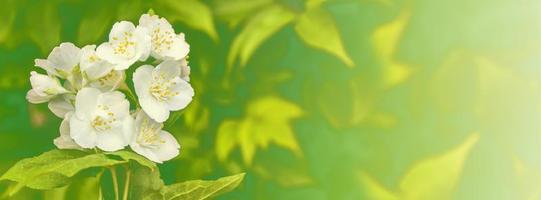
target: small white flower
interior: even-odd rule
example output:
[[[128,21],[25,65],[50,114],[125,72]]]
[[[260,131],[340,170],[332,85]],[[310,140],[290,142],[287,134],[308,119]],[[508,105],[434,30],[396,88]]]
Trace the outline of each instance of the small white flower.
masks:
[[[96,45],[88,45],[83,47],[81,51],[81,55],[80,66],[82,72],[85,76],[84,77],[90,81],[96,80],[109,74],[113,69],[113,65],[97,56],[95,51]]]
[[[122,21],[114,24],[109,35],[109,42],[101,44],[97,49],[96,52],[99,57],[113,64],[115,70],[125,70],[138,60],[143,61],[147,59],[150,52],[150,37],[146,29],[142,27],[136,27],[130,22]]]
[[[57,148],[62,149],[83,149],[71,138],[70,133],[70,126],[69,122],[74,112],[70,112],[65,115],[64,119],[61,123],[59,130],[60,134],[60,136],[56,138],[53,142]]]
[[[150,160],[159,163],[169,160],[177,156],[179,153],[180,146],[176,140],[169,132],[162,130],[163,124],[155,121],[146,115],[144,111],[139,111],[136,117],[135,122],[135,130],[130,147],[137,153],[144,156]]]
[[[80,57],[80,49],[71,43],[62,43],[53,49],[46,60],[44,59],[35,59],[35,65],[44,69],[50,74],[57,76],[61,78],[68,78],[74,69],[79,63]]]
[[[159,60],[170,60],[168,59],[178,60],[184,58],[189,52],[190,47],[185,40],[183,33],[176,35],[174,30],[169,22],[165,18],[161,18],[157,15],[143,14],[139,20],[139,27],[145,27],[148,31],[150,35],[151,39],[151,56]]]
[[[194,90],[188,82],[180,78],[181,70],[179,61],[167,60],[160,64],[155,68],[149,65],[145,65],[138,68],[133,75],[134,88],[142,108],[151,118],[158,122],[164,122],[169,116],[169,112],[179,110],[185,108],[191,101],[194,94]]]
[[[70,120],[70,130],[77,130],[71,132],[71,136],[77,144],[84,148],[92,148],[97,147],[105,151],[115,151],[123,148],[128,145],[133,131],[133,120],[129,113],[129,103],[121,92],[107,92],[103,93],[99,90],[94,88],[84,88],[77,93],[75,104],[75,113]]]
[[[37,104],[38,103],[43,103],[48,101],[56,96],[60,94],[68,93],[69,91],[62,87],[59,81],[54,77],[45,75],[32,71],[30,79],[32,89],[28,92],[26,97],[29,102]]]

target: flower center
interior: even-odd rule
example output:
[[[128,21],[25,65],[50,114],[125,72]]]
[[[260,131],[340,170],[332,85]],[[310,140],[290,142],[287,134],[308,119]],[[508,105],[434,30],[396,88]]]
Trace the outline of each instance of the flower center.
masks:
[[[108,106],[104,105],[98,105],[98,110],[103,112],[104,114],[105,112],[105,117],[101,115],[97,115],[91,122],[91,126],[97,131],[101,132],[112,129],[112,124],[117,120],[114,114],[110,110]]]
[[[141,125],[141,127],[138,138],[137,139],[137,143],[147,146],[152,147],[158,147],[160,143],[161,144],[162,144],[166,142],[160,138],[159,133],[163,126],[162,124],[154,123],[149,123],[148,119],[144,119],[144,120]]]
[[[114,54],[128,56],[126,57],[130,57],[130,53],[129,48],[135,46],[135,44],[131,39],[133,36],[134,35],[130,32],[124,32],[122,37],[120,39],[116,37],[114,37],[112,38],[115,45],[114,49],[113,50]]]
[[[179,94],[179,92],[174,92],[171,88],[177,83],[171,80],[165,80],[165,75],[163,74],[158,75],[160,76],[154,76],[149,89],[150,93],[159,101],[166,101],[171,97],[175,96]]]
[[[170,49],[173,42],[173,38],[174,34],[170,31],[166,30],[167,31],[162,31],[159,26],[152,32],[151,41],[153,50],[160,54],[165,49],[169,50]]]

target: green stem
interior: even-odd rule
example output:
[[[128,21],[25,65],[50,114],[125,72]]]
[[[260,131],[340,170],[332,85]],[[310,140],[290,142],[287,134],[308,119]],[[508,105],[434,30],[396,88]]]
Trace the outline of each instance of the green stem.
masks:
[[[115,195],[115,200],[119,200],[119,192],[117,176],[116,171],[114,167],[109,167],[109,170],[110,168],[113,183]]]
[[[138,105],[139,105],[138,99],[137,98],[131,90],[127,85],[125,82],[121,84],[118,89],[122,91],[126,91],[125,92],[128,98]]]
[[[123,200],[127,200],[128,199],[129,189],[130,182],[131,172],[129,168],[130,167],[126,167],[126,176],[123,195]]]

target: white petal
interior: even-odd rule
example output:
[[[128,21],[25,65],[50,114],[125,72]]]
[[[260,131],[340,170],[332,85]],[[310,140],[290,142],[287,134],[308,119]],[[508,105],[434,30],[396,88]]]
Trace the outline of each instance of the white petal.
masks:
[[[162,163],[162,161],[156,156],[152,150],[136,143],[133,143],[129,146],[133,149],[132,150],[141,155],[145,157],[154,162],[158,163]]]
[[[123,129],[122,125],[103,132],[98,133],[97,136],[97,147],[105,151],[116,151],[124,148],[128,143],[124,135]]]
[[[81,62],[80,60],[81,71],[86,74],[87,78],[91,80],[95,80],[102,77],[106,75],[113,69],[113,65],[97,56],[95,50],[93,50],[97,47],[94,45],[90,45],[83,47],[81,51]]]
[[[32,89],[27,92],[26,99],[31,103],[36,104],[43,103],[49,101],[51,97],[49,96],[41,96],[36,93],[34,89]]]
[[[166,121],[169,116],[169,111],[164,103],[158,101],[152,97],[149,97],[145,98],[139,98],[139,101],[143,110],[147,113],[149,117],[158,122],[162,122]]]
[[[94,131],[90,125],[89,121],[82,120],[77,117],[77,115],[73,115],[70,119],[70,130],[74,130],[75,131],[70,131],[71,136],[74,141],[79,145],[84,148],[94,148],[96,145],[97,135]]]
[[[182,59],[181,61],[180,59],[181,65],[181,73],[180,78],[188,82],[190,81],[190,74],[191,70],[189,64],[188,66],[188,61],[186,59]]]
[[[143,27],[137,27],[135,31],[134,30],[134,35],[136,42],[137,48],[136,46],[137,56],[138,60],[143,61],[144,61],[149,57],[151,50],[151,37],[149,36],[148,29],[147,29]]]
[[[126,99],[124,94],[118,91],[115,91],[111,92],[107,92],[100,94],[96,103],[98,105],[106,105],[109,107],[109,111],[114,114],[117,119],[122,119],[127,116],[129,116],[129,101],[127,100]]]
[[[168,99],[167,104],[167,108],[170,110],[174,111],[179,110],[184,108],[191,102],[194,95],[194,91],[190,84],[184,80],[179,78],[180,77],[175,77],[174,81],[177,83],[173,88],[173,92],[178,92],[178,95],[173,96]]]
[[[164,143],[159,146],[160,147],[154,150],[154,154],[158,157],[158,159],[162,161],[166,161],[175,158],[179,153],[180,146],[177,141],[169,132],[165,131],[161,131],[160,136]]]
[[[71,138],[70,131],[70,124],[69,122],[71,117],[73,113],[67,113],[64,119],[60,125],[59,132],[60,132],[60,136],[56,138],[53,142],[57,148],[62,149],[81,149],[81,147]]]
[[[69,102],[61,96],[58,96],[54,98],[49,102],[48,107],[57,117],[64,118],[65,114],[69,112],[74,111],[74,106]]]
[[[149,90],[150,84],[152,77],[152,72],[154,68],[152,66],[148,65],[143,65],[136,70],[133,75],[133,80],[135,91],[139,99],[148,97],[150,95]]]
[[[124,82],[125,78],[125,73],[126,72],[122,71],[113,70],[108,74],[107,75],[89,83],[90,86],[98,89],[104,92],[111,91],[115,90],[116,89],[120,86],[120,84]]]
[[[72,43],[61,43],[59,46],[54,48],[51,52],[48,57],[48,63],[52,68],[63,71],[64,72],[69,74],[75,66],[79,63],[80,57],[80,49],[77,47]]]
[[[180,61],[170,60],[166,60],[161,63],[155,68],[153,72],[153,76],[160,76],[167,80],[171,79],[181,74],[181,63]]]
[[[178,60],[184,58],[189,54],[190,48],[189,44],[185,41],[183,32],[182,34],[176,35],[174,36],[171,41],[172,41],[170,48],[165,48],[162,54],[167,59],[171,59]]]
[[[98,97],[101,93],[98,89],[92,88],[84,88],[78,92],[76,97],[75,108],[76,112],[76,116],[82,119],[89,119],[90,115],[93,113],[96,108]]]

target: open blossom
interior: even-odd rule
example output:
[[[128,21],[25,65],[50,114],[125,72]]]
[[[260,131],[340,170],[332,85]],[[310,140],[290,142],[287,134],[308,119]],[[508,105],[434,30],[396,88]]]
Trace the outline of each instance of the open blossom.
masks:
[[[129,113],[129,103],[121,92],[116,91],[103,93],[99,90],[94,88],[84,88],[78,92],[76,98],[75,109],[75,113],[70,120],[70,130],[75,130],[70,133],[75,142],[83,148],[92,148],[97,147],[105,151],[115,151],[124,148],[129,142],[132,132],[133,120]]]
[[[96,53],[99,57],[113,64],[115,70],[125,70],[138,60],[143,61],[148,58],[150,51],[150,37],[147,30],[142,27],[135,27],[132,22],[122,21],[114,24],[109,35],[109,41],[98,46]]]
[[[150,65],[145,65],[138,68],[133,75],[134,88],[142,108],[151,118],[158,122],[164,122],[169,116],[169,112],[179,110],[185,108],[191,101],[194,94],[194,90],[188,82],[180,78],[181,73],[180,62],[178,61],[166,60],[168,61],[164,61],[155,68]]]
[[[73,114],[73,112],[68,112],[70,113],[66,113],[64,120],[61,122],[59,130],[60,134],[60,136],[54,139],[53,143],[60,149],[83,149],[71,138],[70,131],[70,126],[69,122]]]
[[[169,132],[162,130],[163,124],[159,123],[152,119],[143,111],[139,111],[136,117],[135,122],[135,131],[130,144],[130,147],[137,153],[144,156],[150,160],[159,163],[169,160],[177,156],[179,153],[180,146],[176,140]]]
[[[183,33],[177,35],[171,25],[167,20],[156,15],[147,14],[143,14],[139,20],[139,27],[143,27],[147,29],[151,39],[151,56],[159,60],[166,60],[170,59],[177,60],[184,58],[188,54],[189,50],[189,46],[186,42]]]
[[[51,111],[55,115],[60,118],[64,118],[67,113],[74,111],[74,107],[73,103],[75,102],[75,95],[71,93],[67,93],[65,94],[59,95],[51,99],[48,104],[48,107]]]
[[[79,64],[80,54],[80,49],[72,43],[62,43],[53,49],[46,60],[44,59],[35,59],[35,65],[42,68],[47,71],[48,74],[54,75],[61,78],[69,78],[75,68]]]

